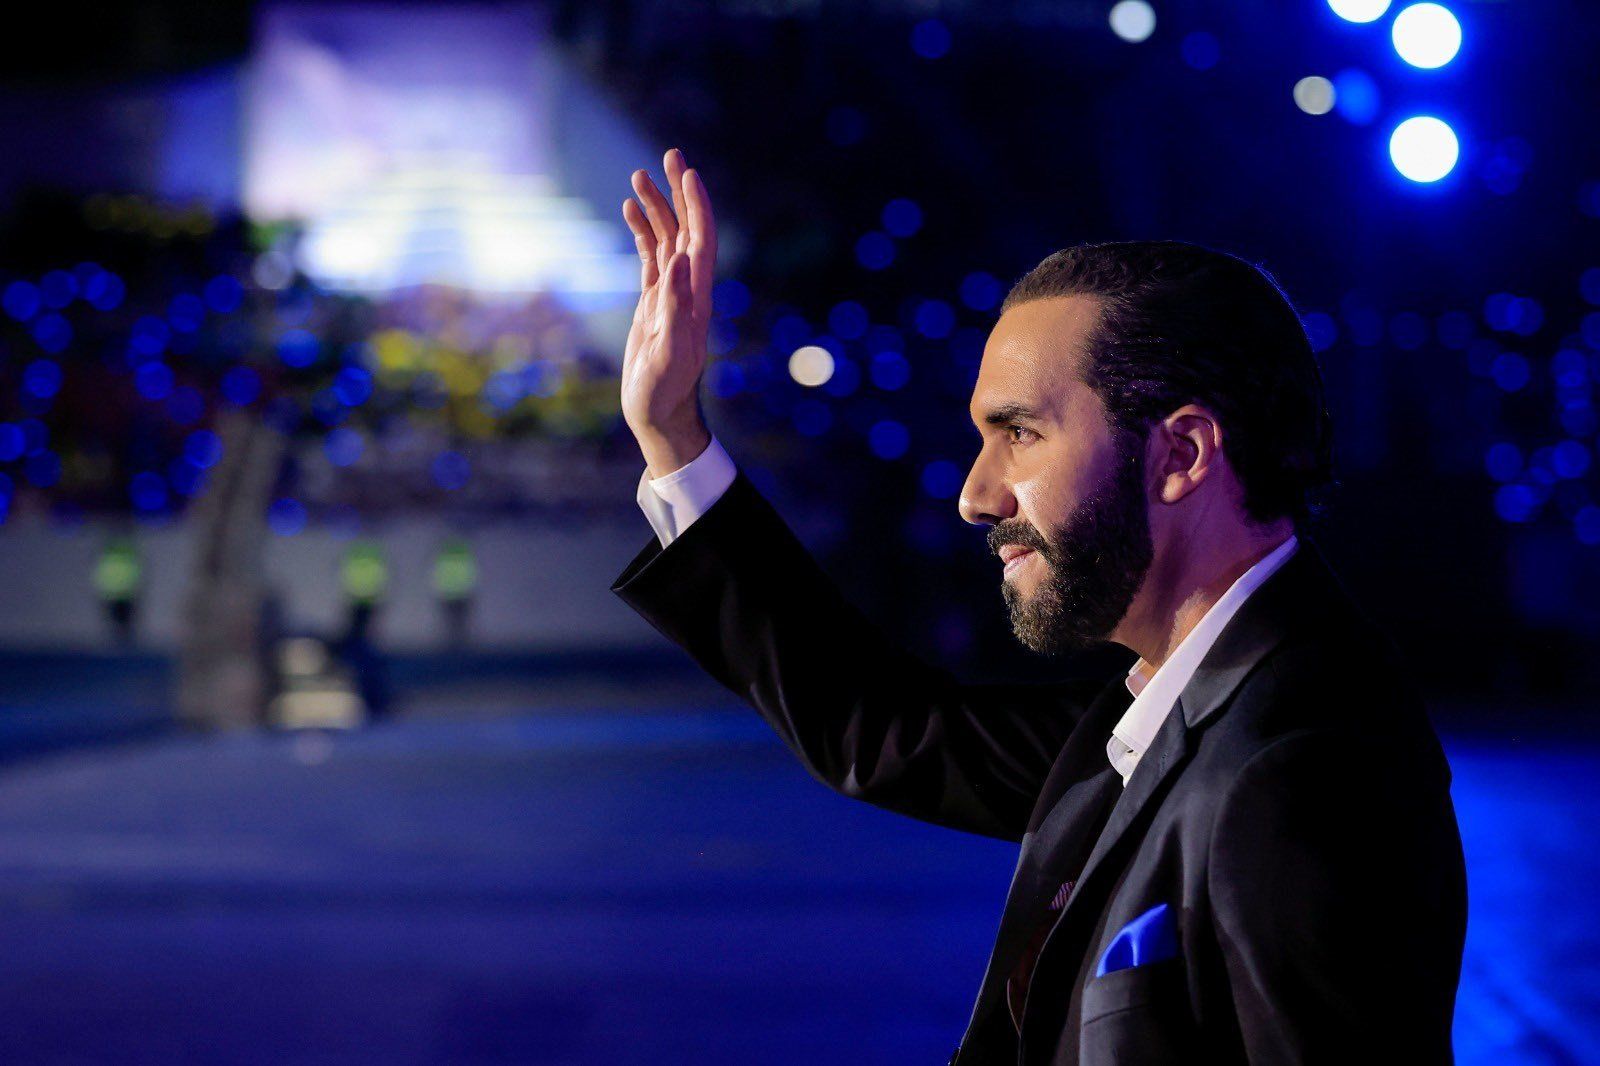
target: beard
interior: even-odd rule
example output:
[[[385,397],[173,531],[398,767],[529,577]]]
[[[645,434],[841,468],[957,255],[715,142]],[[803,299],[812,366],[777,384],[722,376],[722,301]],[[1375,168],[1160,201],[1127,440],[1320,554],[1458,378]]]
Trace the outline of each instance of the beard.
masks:
[[[1109,642],[1110,633],[1125,615],[1152,562],[1153,548],[1143,481],[1143,449],[1136,435],[1120,435],[1117,461],[1106,478],[1045,538],[1030,528],[1013,532],[995,526],[989,537],[992,551],[1010,543],[1033,549],[1046,569],[1031,595],[1025,595],[1014,582],[1003,581],[1002,590],[1015,636],[1029,650],[1052,657]]]

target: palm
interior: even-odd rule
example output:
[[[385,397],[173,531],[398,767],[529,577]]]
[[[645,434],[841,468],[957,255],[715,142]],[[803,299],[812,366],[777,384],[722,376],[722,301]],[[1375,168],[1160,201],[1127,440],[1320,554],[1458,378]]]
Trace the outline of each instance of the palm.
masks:
[[[665,164],[673,199],[670,204],[642,169],[633,175],[633,186],[639,198],[624,201],[623,211],[641,257],[641,292],[627,339],[621,384],[621,402],[625,421],[639,435],[698,420],[698,388],[705,364],[716,246],[715,228],[709,197],[697,172],[687,169],[681,153],[674,149],[666,153]]]

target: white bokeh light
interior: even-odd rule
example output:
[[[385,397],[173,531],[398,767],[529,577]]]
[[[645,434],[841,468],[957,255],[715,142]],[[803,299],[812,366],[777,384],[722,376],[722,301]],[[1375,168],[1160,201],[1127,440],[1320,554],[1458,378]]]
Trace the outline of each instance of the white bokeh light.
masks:
[[[1454,168],[1459,158],[1460,148],[1456,134],[1448,124],[1433,116],[1417,116],[1400,123],[1391,135],[1389,146],[1391,160],[1398,171],[1407,178],[1417,183],[1431,183],[1448,175]]]
[[[1293,98],[1300,110],[1311,115],[1325,115],[1333,109],[1336,99],[1335,87],[1329,79],[1319,76],[1309,76],[1301,79],[1294,85]]]
[[[1109,22],[1112,30],[1120,38],[1131,43],[1138,43],[1147,39],[1153,34],[1156,24],[1155,11],[1146,0],[1122,0],[1112,7],[1109,16]]]
[[[826,383],[832,377],[834,370],[834,360],[832,354],[825,348],[815,345],[805,345],[792,352],[788,362],[788,369],[792,379],[803,386],[816,387]]]
[[[1392,27],[1392,39],[1397,53],[1410,65],[1424,69],[1435,69],[1449,63],[1459,51],[1462,41],[1462,30],[1459,22],[1450,10],[1437,3],[1418,3],[1405,8],[1397,15]]]
[[[1339,17],[1354,23],[1369,23],[1379,18],[1388,10],[1391,0],[1328,0],[1329,6]]]

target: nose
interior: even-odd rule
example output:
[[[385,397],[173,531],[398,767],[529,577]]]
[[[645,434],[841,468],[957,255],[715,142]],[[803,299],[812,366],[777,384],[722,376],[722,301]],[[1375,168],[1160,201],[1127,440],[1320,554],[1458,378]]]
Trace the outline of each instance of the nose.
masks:
[[[958,509],[963,520],[974,525],[995,525],[1015,515],[1017,511],[1016,499],[1004,482],[984,461],[984,453],[980,454],[974,462],[962,489],[958,503]]]

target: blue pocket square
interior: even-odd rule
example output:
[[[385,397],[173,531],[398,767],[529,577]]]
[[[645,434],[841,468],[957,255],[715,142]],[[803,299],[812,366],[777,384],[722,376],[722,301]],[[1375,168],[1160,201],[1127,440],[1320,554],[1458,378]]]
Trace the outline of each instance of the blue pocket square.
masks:
[[[1147,965],[1176,957],[1178,953],[1176,922],[1167,904],[1159,904],[1130,921],[1119,931],[1100,958],[1095,974],[1098,978],[1114,971]]]

